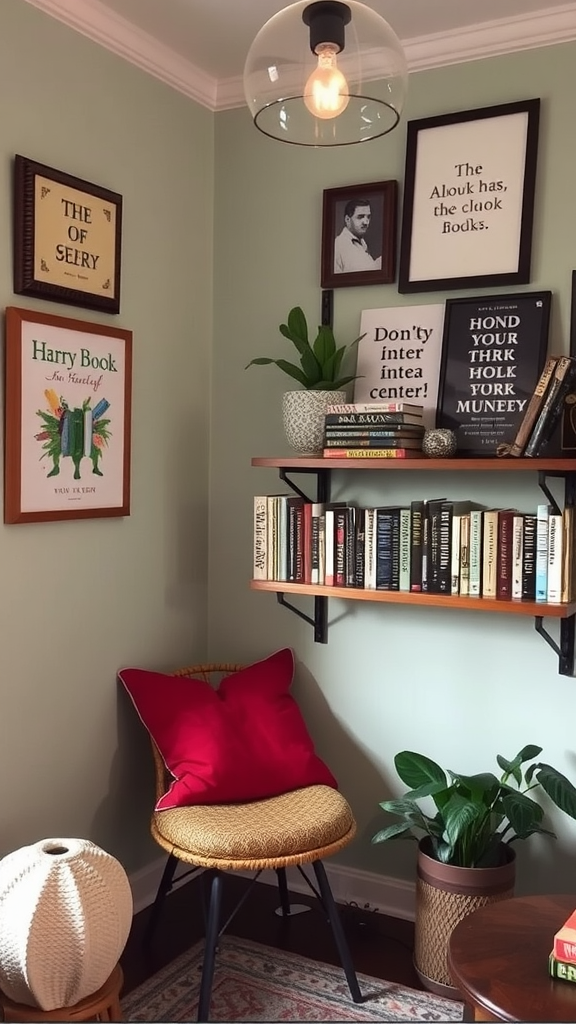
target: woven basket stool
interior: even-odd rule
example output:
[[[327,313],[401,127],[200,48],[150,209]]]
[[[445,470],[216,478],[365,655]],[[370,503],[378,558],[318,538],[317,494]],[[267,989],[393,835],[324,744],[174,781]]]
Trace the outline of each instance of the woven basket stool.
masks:
[[[71,1006],[45,1011],[35,1007],[11,1001],[0,992],[0,1004],[3,1022],[61,1022],[84,1021],[119,1022],[123,1021],[119,997],[123,979],[122,969],[118,964],[108,979],[98,991]]]
[[[277,875],[282,912],[285,917],[290,915],[286,868],[295,865],[321,903],[330,923],[338,952],[354,1002],[361,1002],[362,998],[343,928],[322,860],[346,846],[355,835],[356,825],[350,806],[340,793],[328,786],[318,785],[304,788],[275,797],[243,804],[196,806],[154,812],[151,821],[151,835],[169,856],[152,909],[147,934],[149,941],[155,929],[164,897],[170,892],[178,860],[193,865],[193,870],[204,869],[209,888],[208,914],[206,920],[205,948],[198,1007],[198,1021],[208,1022],[217,943],[221,933],[220,918],[224,872],[254,870],[257,876],[263,869],[274,869]],[[212,664],[184,667],[176,675],[198,678],[214,683],[243,666],[230,664]],[[158,749],[152,741],[156,778],[156,802],[166,792],[171,780]],[[319,891],[311,884],[301,867],[312,863]]]

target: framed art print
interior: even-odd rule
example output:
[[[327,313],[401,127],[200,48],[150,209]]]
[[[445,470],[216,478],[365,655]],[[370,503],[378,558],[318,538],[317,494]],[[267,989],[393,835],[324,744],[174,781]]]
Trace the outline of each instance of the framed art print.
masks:
[[[447,300],[444,323],[437,426],[451,429],[456,435],[459,454],[474,456],[496,456],[499,446],[513,444],[529,400],[538,381],[546,357],[551,299],[551,292],[544,291]]]
[[[132,332],[122,329],[9,306],[6,311],[5,440],[4,523],[25,523],[100,517],[125,516],[130,515],[130,469]]]
[[[17,155],[14,164],[14,292],[110,313],[118,313],[120,308],[122,198],[119,194],[66,173]]]
[[[358,285],[392,283],[395,279],[397,181],[382,181],[323,190],[323,201],[321,263],[321,287],[325,289]]]
[[[404,293],[421,291],[516,285],[529,282],[536,173],[540,99],[523,101],[427,118],[408,122],[399,279],[399,292]]]

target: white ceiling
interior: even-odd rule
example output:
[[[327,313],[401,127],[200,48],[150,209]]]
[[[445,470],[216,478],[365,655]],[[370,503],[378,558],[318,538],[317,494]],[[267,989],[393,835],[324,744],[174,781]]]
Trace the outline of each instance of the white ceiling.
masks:
[[[215,110],[238,105],[242,102],[241,77],[245,57],[255,34],[272,15],[289,5],[281,0],[26,0]],[[368,5],[388,20],[404,44],[411,71],[532,47],[576,39],[576,2],[561,4],[548,0],[369,0]]]

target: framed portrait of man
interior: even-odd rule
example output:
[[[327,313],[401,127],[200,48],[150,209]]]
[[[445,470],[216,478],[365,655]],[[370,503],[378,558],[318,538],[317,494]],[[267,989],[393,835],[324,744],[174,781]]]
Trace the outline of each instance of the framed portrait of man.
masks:
[[[395,279],[397,181],[381,181],[324,190],[323,197],[321,275],[321,288],[329,288],[371,284],[393,283]]]

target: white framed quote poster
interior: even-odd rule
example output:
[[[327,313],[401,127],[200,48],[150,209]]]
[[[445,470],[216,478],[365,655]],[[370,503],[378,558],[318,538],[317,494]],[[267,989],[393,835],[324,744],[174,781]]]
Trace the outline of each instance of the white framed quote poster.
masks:
[[[359,376],[354,385],[354,402],[402,401],[423,406],[423,421],[426,428],[434,428],[436,421],[445,304],[436,304],[363,310],[361,314],[360,333],[364,335],[358,345],[357,372]]]
[[[529,283],[537,153],[540,99],[524,101],[416,120],[408,123],[399,280],[399,291],[403,293],[433,290]]]

